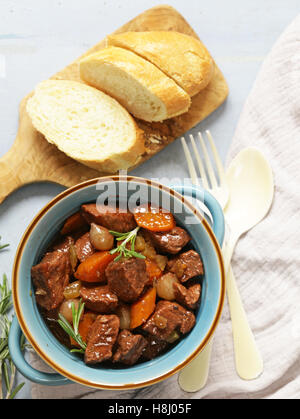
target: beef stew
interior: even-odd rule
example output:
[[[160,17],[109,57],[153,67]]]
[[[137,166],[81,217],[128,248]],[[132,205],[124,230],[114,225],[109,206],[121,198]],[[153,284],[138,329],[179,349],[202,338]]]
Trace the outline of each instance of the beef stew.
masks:
[[[155,358],[170,349],[192,330],[196,321],[196,311],[199,307],[201,294],[201,282],[204,272],[201,257],[190,245],[191,239],[187,231],[177,225],[173,215],[150,207],[142,212],[126,213],[105,206],[100,207],[95,204],[86,204],[75,214],[66,221],[59,235],[38,264],[32,267],[31,273],[35,292],[36,302],[45,321],[58,340],[72,351],[82,353],[86,364],[91,365],[110,362],[113,367],[126,367]]]

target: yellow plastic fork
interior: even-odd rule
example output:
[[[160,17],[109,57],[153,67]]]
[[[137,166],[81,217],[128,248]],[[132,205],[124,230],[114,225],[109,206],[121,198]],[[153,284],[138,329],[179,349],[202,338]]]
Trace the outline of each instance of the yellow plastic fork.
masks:
[[[204,159],[201,156],[193,135],[189,135],[192,150],[198,165],[199,175],[198,174],[189,148],[186,140],[183,136],[181,140],[186,158],[191,179],[193,184],[200,185],[200,184],[216,198],[223,209],[226,207],[229,199],[229,189],[226,180],[225,171],[210,131],[207,131],[206,133],[214,159],[214,166],[202,134],[198,132],[198,138]],[[209,371],[213,339],[212,339],[196,359],[183,370],[179,375],[179,385],[184,391],[193,392],[201,390],[206,384],[209,375]],[[217,171],[218,177],[216,177],[215,170]]]

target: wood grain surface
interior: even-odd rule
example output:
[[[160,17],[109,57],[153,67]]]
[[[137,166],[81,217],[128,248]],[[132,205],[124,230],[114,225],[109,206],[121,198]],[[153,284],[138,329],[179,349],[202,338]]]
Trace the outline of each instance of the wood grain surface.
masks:
[[[21,101],[20,108],[19,127],[16,139],[10,151],[0,159],[0,204],[12,192],[25,184],[42,181],[50,181],[69,187],[93,178],[103,176],[100,172],[89,168],[68,157],[54,146],[48,143],[42,135],[35,130],[26,112],[26,103],[31,93]],[[138,120],[136,121],[145,134],[146,150],[142,163],[165,148],[170,143],[203,120],[221,105],[225,100],[228,94],[228,86],[219,68],[216,66],[215,74],[210,84],[201,92],[192,99],[192,105],[188,113],[161,123],[148,123]],[[114,33],[120,33],[130,31],[177,31],[198,38],[195,32],[180,14],[173,8],[169,6],[158,6],[143,13],[119,29]],[[80,80],[78,63],[81,57],[51,78],[56,79]],[[105,39],[87,52],[84,56],[97,51],[105,47]]]

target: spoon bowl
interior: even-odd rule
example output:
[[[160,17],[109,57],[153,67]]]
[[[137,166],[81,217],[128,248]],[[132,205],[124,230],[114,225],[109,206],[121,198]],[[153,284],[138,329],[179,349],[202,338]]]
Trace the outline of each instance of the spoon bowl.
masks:
[[[238,154],[231,164],[227,172],[227,180],[230,191],[230,199],[225,209],[226,219],[231,229],[240,235],[250,230],[262,220],[268,213],[273,200],[274,188],[273,174],[271,168],[265,158],[260,151],[254,148],[247,148]]]

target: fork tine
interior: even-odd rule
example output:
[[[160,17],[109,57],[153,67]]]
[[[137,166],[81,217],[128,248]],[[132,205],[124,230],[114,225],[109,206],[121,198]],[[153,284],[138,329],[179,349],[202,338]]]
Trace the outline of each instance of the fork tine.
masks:
[[[218,152],[214,141],[211,133],[208,129],[206,132],[206,134],[209,140],[210,144],[214,157],[221,185],[225,183],[226,179],[226,177],[224,167],[221,159]]]
[[[199,168],[201,178],[204,188],[207,189],[209,188],[209,185],[206,173],[203,165],[202,160],[198,151],[193,135],[190,135],[190,137],[192,145],[196,158]]]
[[[193,161],[188,147],[186,141],[184,137],[182,137],[181,140],[183,148],[186,158],[190,174],[193,184],[198,185],[199,185],[199,181],[198,178]]]
[[[218,184],[213,167],[211,163],[211,160],[209,155],[203,138],[201,133],[199,131],[199,138],[201,146],[203,151],[204,157],[206,163],[208,174],[210,179],[211,185],[213,188],[217,188],[218,186]]]

